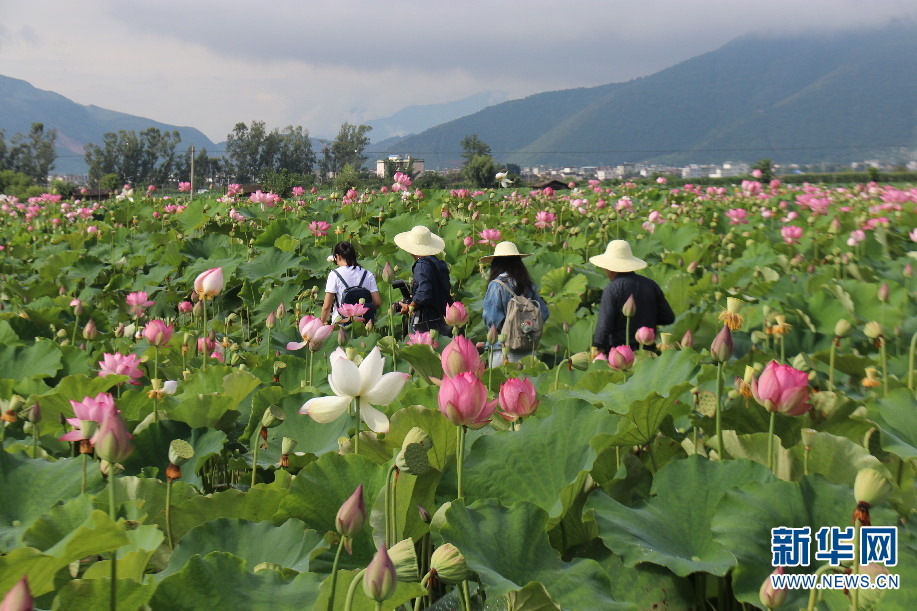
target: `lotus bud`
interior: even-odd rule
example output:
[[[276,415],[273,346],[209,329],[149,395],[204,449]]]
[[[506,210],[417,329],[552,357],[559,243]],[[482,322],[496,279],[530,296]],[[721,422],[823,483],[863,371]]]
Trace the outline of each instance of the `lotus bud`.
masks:
[[[276,317],[278,320],[282,320],[286,313],[286,309],[285,305],[282,301],[277,307],[275,311]]]
[[[572,355],[569,359],[570,365],[577,370],[586,370],[593,359],[589,352],[580,352]]]
[[[24,575],[6,594],[0,604],[1,611],[32,611],[34,608],[34,601],[29,588],[27,575]]]
[[[387,283],[391,283],[395,278],[395,273],[393,268],[390,262],[386,261],[381,274],[383,280]]]
[[[909,279],[912,278],[913,274],[913,270],[912,265],[911,263],[907,263],[904,267],[902,273],[904,277]]]
[[[680,343],[683,348],[691,348],[693,345],[693,335],[690,329],[685,331]]]
[[[23,410],[21,416],[28,422],[34,424],[40,422],[42,417],[41,410],[37,401],[35,403],[28,407]]]
[[[285,415],[281,407],[277,405],[271,405],[264,413],[262,417],[262,426],[266,428],[273,428],[282,424],[285,420]]]
[[[66,330],[64,329],[59,329],[56,333],[56,337],[57,337],[61,339],[67,338],[68,334]]]
[[[733,343],[731,333],[728,327],[724,325],[722,329],[713,340],[710,351],[714,361],[719,362],[728,361],[733,353]]]
[[[392,595],[397,585],[397,576],[395,567],[384,544],[377,551],[369,565],[365,571],[363,581],[363,589],[366,596],[378,602],[382,602]]]
[[[655,344],[655,329],[648,327],[640,327],[636,332],[634,336],[637,342],[644,346]]]
[[[846,337],[851,333],[852,327],[849,321],[845,319],[839,319],[835,325],[834,330],[835,336],[839,338]]]
[[[133,450],[131,442],[131,437],[119,413],[115,411],[106,415],[90,441],[94,446],[98,457],[113,464],[121,462],[127,458]]]
[[[265,323],[266,328],[271,329],[275,328],[276,322],[276,316],[273,311],[268,314]]]
[[[876,470],[871,468],[865,468],[860,470],[857,474],[854,485],[854,495],[857,503],[865,503],[870,506],[878,505],[885,501],[893,489],[886,477]]]
[[[775,609],[783,605],[787,596],[787,589],[783,588],[777,589],[773,587],[772,576],[777,575],[782,575],[784,572],[784,566],[779,566],[765,579],[759,591],[759,595],[760,601],[765,608],[769,609]]]
[[[489,329],[488,328],[487,339],[486,337],[488,343],[492,344],[496,343],[498,335],[498,331],[495,325],[491,325]]]
[[[690,274],[694,274],[696,271],[698,266],[698,262],[696,260],[692,260],[688,265],[686,269],[686,272]]]
[[[281,450],[282,454],[289,455],[294,450],[298,443],[295,439],[287,437],[282,437]]]
[[[362,529],[366,521],[366,509],[363,497],[363,486],[361,483],[352,494],[341,506],[336,516],[335,524],[338,533],[345,537],[345,547],[350,555],[351,550],[349,541],[357,535]]]
[[[418,505],[417,507],[420,518],[425,524],[431,524],[432,518],[428,511],[422,506]]]
[[[416,582],[420,580],[417,556],[413,540],[410,537],[395,544],[388,551],[389,556],[394,566],[398,581],[403,582]]]
[[[805,448],[810,449],[818,432],[814,429],[808,428],[804,428],[801,432],[802,441]]]
[[[463,556],[455,546],[449,543],[446,543],[436,548],[431,557],[430,564],[430,568],[440,582],[453,584],[460,583],[468,577],[469,573],[466,562]]]
[[[124,323],[119,323],[117,327],[115,328],[114,335],[119,338],[124,337],[125,333],[125,327]]]
[[[337,340],[338,346],[345,346],[347,342],[347,336],[345,331],[343,327],[339,327],[337,336]]]
[[[863,331],[866,336],[871,339],[876,339],[881,336],[883,332],[882,327],[879,322],[873,321],[869,321],[864,327]]]
[[[636,306],[633,294],[631,294],[625,302],[622,308],[622,314],[626,317],[631,318],[636,312]]]
[[[83,329],[82,333],[82,337],[86,340],[90,341],[96,339],[98,336],[98,331],[96,325],[91,318],[86,324]]]
[[[188,442],[177,438],[170,443],[168,455],[170,463],[180,466],[189,460],[194,457],[194,449]]]
[[[78,316],[83,314],[83,303],[79,299],[73,298],[69,305],[73,308],[74,314]],[[61,288],[62,292],[64,290],[62,286]]]
[[[801,371],[805,371],[808,369],[808,365],[807,360],[804,354],[799,353],[792,359],[791,363],[792,367],[796,369]]]
[[[884,303],[888,303],[890,289],[887,282],[882,284],[879,288],[877,292],[877,298],[880,302]]]

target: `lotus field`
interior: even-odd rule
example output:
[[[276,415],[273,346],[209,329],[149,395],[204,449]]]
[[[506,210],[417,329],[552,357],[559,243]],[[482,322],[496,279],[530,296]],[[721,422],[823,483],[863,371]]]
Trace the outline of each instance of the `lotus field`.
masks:
[[[404,177],[389,190],[335,194],[296,189],[289,200],[272,194],[162,197],[128,189],[106,202],[66,201],[50,194],[23,203],[0,195],[0,592],[7,609],[507,609],[909,609],[917,598],[915,335],[917,331],[917,189],[901,185],[787,186],[750,180],[725,188],[585,184],[564,192],[513,190],[419,192]],[[678,318],[647,339],[657,350],[589,352],[605,274],[587,261],[613,239],[626,239],[665,294]],[[481,313],[488,268],[479,262],[501,239],[515,241],[550,311],[538,349],[522,361],[491,369]],[[412,260],[392,238],[421,224],[444,238],[457,306],[450,316],[457,338],[405,333],[402,316],[391,316],[392,280],[410,281]],[[355,243],[361,264],[376,274],[383,300],[375,322],[328,326],[319,321],[332,246],[343,239]],[[879,578],[895,576],[899,589],[773,587],[770,574]],[[885,545],[860,546],[872,532],[885,532]]]

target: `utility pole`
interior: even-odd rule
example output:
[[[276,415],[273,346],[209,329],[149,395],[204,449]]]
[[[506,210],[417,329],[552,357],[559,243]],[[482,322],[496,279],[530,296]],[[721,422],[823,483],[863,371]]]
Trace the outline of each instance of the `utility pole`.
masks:
[[[190,149],[191,154],[190,167],[190,179],[191,191],[190,200],[193,200],[195,190],[194,189],[194,174],[195,152],[193,144]]]

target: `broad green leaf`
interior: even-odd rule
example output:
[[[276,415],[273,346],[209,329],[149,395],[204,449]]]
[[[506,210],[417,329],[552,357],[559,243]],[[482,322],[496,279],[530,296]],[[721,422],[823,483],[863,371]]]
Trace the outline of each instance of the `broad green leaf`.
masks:
[[[522,502],[506,508],[493,498],[467,505],[455,500],[445,512],[445,522],[440,531],[443,540],[455,545],[466,559],[469,569],[477,573],[489,596],[500,596],[523,588],[533,581],[542,583],[552,598],[566,608],[585,610],[629,608],[633,606],[615,602],[609,595],[610,585],[607,575],[595,560],[579,558],[567,563],[560,559],[559,553],[550,546],[546,532],[548,516],[544,510],[532,504]]]
[[[94,579],[80,579],[67,582],[58,592],[51,607],[53,611],[96,611],[108,603],[110,595],[110,577],[106,576]],[[156,585],[144,585],[132,580],[119,578],[117,582],[117,608],[121,611],[136,611],[145,607],[155,591]]]
[[[641,609],[689,611],[696,604],[690,578],[677,577],[664,568],[648,563],[641,563],[634,567],[625,567],[619,558],[603,547],[601,551],[593,556],[606,571],[612,583],[611,593],[617,600],[633,602]]]
[[[253,522],[232,518],[221,518],[203,524],[192,529],[183,536],[170,557],[169,564],[157,577],[161,578],[180,571],[193,555],[204,556],[213,551],[226,552],[243,559],[247,570],[251,572],[262,563],[268,563],[291,569],[301,573],[308,572],[310,559],[329,548],[321,533],[304,528],[304,524],[299,520],[291,519],[278,526],[269,521]]]
[[[871,455],[867,449],[843,437],[839,437],[825,432],[819,432],[814,435],[808,459],[808,474],[822,474],[830,483],[853,485],[858,471],[867,467],[875,469],[892,479],[887,469],[876,457]],[[801,443],[790,449],[794,459],[796,473],[802,475],[805,450]]]
[[[296,451],[320,455],[330,452],[337,452],[340,446],[339,440],[348,435],[348,431],[354,424],[352,417],[345,415],[330,423],[318,423],[309,416],[298,413],[300,409],[308,399],[318,395],[307,390],[299,390],[281,397],[278,403],[283,410],[285,417],[284,423],[268,431],[271,438],[279,440],[283,437],[289,437],[297,441]]]
[[[560,611],[561,607],[553,600],[543,584],[536,582],[531,582],[519,591],[510,592],[506,595],[508,603],[507,607],[508,611]]]
[[[612,434],[601,436],[597,443],[603,444],[608,442],[612,445],[624,447],[645,445],[655,437],[660,424],[676,401],[675,396],[662,397],[654,392],[644,399],[635,401],[630,404],[628,411],[617,420],[617,428]]]
[[[128,544],[119,548],[117,559],[117,575],[119,579],[127,578],[138,583],[142,583],[151,559],[165,540],[165,533],[154,525],[141,525],[133,529],[126,529],[125,534],[129,540]],[[96,579],[111,576],[111,560],[104,560],[94,563],[83,575],[84,579]]]
[[[0,370],[5,378],[17,380],[21,378],[42,377],[53,377],[61,367],[62,354],[60,347],[56,342],[43,338],[37,338],[32,346],[23,347],[0,345]]]
[[[201,483],[200,470],[211,457],[220,452],[227,435],[219,430],[208,428],[191,428],[183,422],[162,420],[158,423],[153,423],[135,434],[133,440],[134,450],[123,464],[127,475],[136,475],[152,467],[158,469],[157,477],[164,480],[166,468],[169,464],[168,455],[170,442],[179,439],[188,442],[194,450],[194,458],[181,466],[182,474],[181,481],[199,487]]]
[[[321,533],[336,532],[335,518],[340,507],[362,483],[367,514],[371,512],[380,489],[385,485],[386,469],[367,458],[352,454],[342,455],[334,453],[326,453],[300,471],[274,517],[274,522],[283,521],[292,517],[302,520],[307,526]],[[353,555],[341,560],[345,568],[365,567],[376,551],[367,527],[361,532],[353,541]]]
[[[206,495],[194,495],[174,504],[172,515],[172,528],[175,541],[179,541],[185,533],[198,526],[219,518],[230,518],[247,520],[253,522],[272,520],[288,490],[285,486],[276,481],[270,484],[259,484],[245,492],[235,489],[231,489]],[[164,515],[157,514],[157,523],[164,528]]]
[[[556,302],[560,296],[567,295],[580,297],[585,290],[587,283],[585,275],[575,273],[568,273],[565,267],[561,267],[550,271],[542,276],[538,281],[539,291],[546,301]]]
[[[51,462],[0,452],[0,549],[0,553],[9,551],[22,544],[22,536],[33,523],[57,504],[80,495],[82,476],[82,459],[67,459],[56,462]],[[93,494],[102,488],[101,474],[96,464],[90,464],[88,470],[87,490]]]
[[[426,591],[420,587],[420,583],[398,581],[392,596],[382,603],[382,610],[392,610],[401,608],[412,599],[424,595]],[[352,570],[339,570],[336,590],[332,609],[344,609],[349,586],[354,578],[361,572],[357,569]],[[357,585],[351,608],[354,611],[376,611],[376,602],[366,596],[363,590],[362,583],[363,578],[361,574]],[[322,582],[320,592],[313,609],[318,610],[323,610],[328,608],[331,586],[330,588],[330,576]]]
[[[544,419],[530,418],[523,422],[520,431],[507,431],[481,437],[466,452],[464,471],[464,493],[468,499],[496,498],[510,505],[518,501],[527,501],[541,507],[553,517],[559,517],[566,508],[561,505],[560,492],[568,485],[576,481],[580,473],[590,471],[597,454],[588,442],[594,435],[613,432],[617,418],[604,410],[592,408],[575,400],[555,404],[552,414]]]
[[[272,249],[257,256],[253,260],[238,265],[238,272],[241,277],[252,282],[259,282],[266,278],[281,279],[292,269],[301,267],[301,258],[291,252],[284,252]]]
[[[882,433],[881,440],[883,449],[896,454],[902,459],[907,460],[917,458],[917,421],[914,417],[914,397],[908,389],[896,389],[890,392],[889,396],[871,401],[868,405],[869,418],[879,427]]]
[[[695,455],[682,460],[669,463],[656,474],[651,491],[652,496],[645,504],[631,508],[623,505],[597,490],[585,506],[594,510],[600,536],[605,545],[621,557],[628,567],[641,562],[650,562],[667,567],[678,576],[685,576],[698,570],[722,576],[735,564],[735,558],[712,538],[709,527],[717,503],[727,491],[753,481],[770,481],[774,478],[763,465],[744,460],[712,462]]]
[[[262,570],[257,573],[250,573],[243,559],[224,552],[212,552],[203,557],[194,555],[180,571],[165,578],[160,582],[150,602],[150,606],[155,609],[169,609],[175,611],[195,611],[206,609],[299,610],[310,607],[317,601],[320,583],[319,577],[312,573],[302,573],[288,579],[282,572],[271,569]]]

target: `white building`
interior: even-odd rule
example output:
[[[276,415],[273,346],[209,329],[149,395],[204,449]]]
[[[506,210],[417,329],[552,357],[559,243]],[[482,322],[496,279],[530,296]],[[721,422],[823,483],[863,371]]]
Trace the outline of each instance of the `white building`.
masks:
[[[424,171],[424,160],[411,157],[410,155],[403,156],[397,155],[391,155],[386,159],[376,161],[376,172],[377,176],[384,177],[386,173],[386,164],[393,164],[396,171],[404,171],[410,168],[413,176],[418,178]]]

